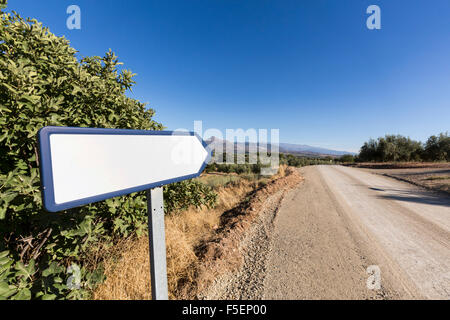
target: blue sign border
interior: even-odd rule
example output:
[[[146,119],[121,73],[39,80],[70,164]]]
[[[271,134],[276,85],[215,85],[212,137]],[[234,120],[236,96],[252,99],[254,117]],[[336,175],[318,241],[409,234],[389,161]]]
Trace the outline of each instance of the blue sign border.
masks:
[[[40,164],[42,195],[43,203],[46,210],[52,212],[57,212],[118,196],[124,195],[145,190],[188,179],[194,178],[199,176],[209,162],[212,156],[212,151],[199,135],[195,132],[173,131],[134,130],[128,129],[80,128],[82,127],[64,127],[48,126],[40,129],[38,133]],[[166,180],[139,186],[85,198],[59,204],[55,203],[50,144],[50,134],[80,134],[135,135],[183,135],[196,136],[208,152],[208,156],[197,173]]]

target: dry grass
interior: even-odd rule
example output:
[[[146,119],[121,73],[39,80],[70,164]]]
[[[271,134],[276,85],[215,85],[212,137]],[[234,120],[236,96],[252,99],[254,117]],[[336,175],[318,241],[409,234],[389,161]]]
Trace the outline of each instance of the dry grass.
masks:
[[[197,179],[201,182],[215,189],[219,187],[221,187],[225,186],[230,183],[235,183],[241,180],[241,177],[237,175],[230,175],[214,174],[208,173],[210,174],[205,174],[198,178]]]
[[[142,237],[137,239],[130,238],[122,240],[121,242],[108,250],[105,254],[104,263],[105,273],[107,277],[106,281],[95,290],[93,298],[97,300],[142,300],[151,299],[150,285],[149,260],[148,237]]]
[[[167,263],[169,293],[169,299],[176,299],[183,296],[181,291],[185,283],[193,282],[197,276],[198,266],[200,262],[196,252],[197,246],[211,238],[220,224],[220,218],[223,213],[235,207],[244,200],[246,196],[260,185],[259,181],[250,181],[243,178],[238,181],[217,189],[218,195],[218,203],[214,209],[203,208],[199,210],[193,208],[183,212],[166,216],[165,220],[166,228]],[[148,238],[144,236],[138,239],[127,239],[104,252],[104,267],[107,278],[105,282],[94,291],[94,299],[101,300],[131,300],[151,299],[150,288]],[[269,180],[273,180],[282,177],[286,174],[286,166],[281,166],[278,174]]]
[[[432,181],[435,180],[450,180],[450,176],[430,176],[432,177],[428,177],[422,180]]]

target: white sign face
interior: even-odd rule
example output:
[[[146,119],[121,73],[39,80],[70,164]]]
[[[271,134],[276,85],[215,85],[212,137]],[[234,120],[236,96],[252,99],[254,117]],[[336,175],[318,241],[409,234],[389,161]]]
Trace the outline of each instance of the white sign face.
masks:
[[[187,132],[143,131],[131,130],[53,127],[46,127],[40,130],[41,172],[43,184],[44,205],[48,211],[58,211],[113,197],[147,189],[182,180],[192,178],[200,174],[210,157],[210,153],[198,136]]]

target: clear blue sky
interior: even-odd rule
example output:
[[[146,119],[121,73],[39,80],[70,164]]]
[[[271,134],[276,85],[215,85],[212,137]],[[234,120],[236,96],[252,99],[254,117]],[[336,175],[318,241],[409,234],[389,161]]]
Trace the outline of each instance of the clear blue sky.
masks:
[[[278,1],[254,0],[115,1],[69,0],[9,0],[9,9],[43,22],[54,34],[68,38],[81,55],[103,55],[110,47],[135,74],[137,83],[131,96],[144,102],[156,110],[156,119],[170,129],[185,128],[193,130],[193,120],[202,120],[204,128],[279,128],[282,142],[299,143],[356,152],[365,140],[389,133],[399,133],[423,141],[430,135],[450,130],[450,0],[379,1],[351,0]],[[66,9],[71,3],[80,6],[82,15],[82,30],[67,30],[66,25]],[[366,8],[372,4],[380,5],[382,30],[366,29]]]

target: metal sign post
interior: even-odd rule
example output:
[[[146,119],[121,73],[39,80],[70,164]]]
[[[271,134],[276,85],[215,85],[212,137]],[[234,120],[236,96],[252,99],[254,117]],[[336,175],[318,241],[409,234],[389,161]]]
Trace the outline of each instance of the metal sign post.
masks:
[[[149,239],[150,265],[151,284],[152,296],[153,300],[168,300],[168,287],[167,282],[166,259],[165,229],[164,222],[163,191],[163,187],[156,188],[147,190],[148,220]]]

